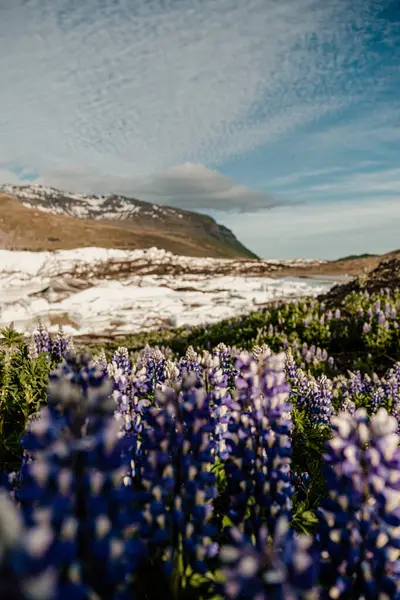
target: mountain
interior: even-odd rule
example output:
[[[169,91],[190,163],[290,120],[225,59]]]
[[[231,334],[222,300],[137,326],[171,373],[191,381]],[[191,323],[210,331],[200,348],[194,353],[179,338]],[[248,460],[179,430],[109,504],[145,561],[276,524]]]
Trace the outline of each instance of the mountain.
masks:
[[[367,292],[371,294],[386,289],[396,289],[400,288],[400,251],[396,250],[380,256],[376,260],[372,260],[363,269],[358,272],[357,276],[350,281],[342,284],[336,285],[322,298],[328,307],[339,305],[350,292]]]
[[[209,216],[190,211],[158,205],[119,195],[98,196],[65,192],[54,188],[34,184],[26,186],[0,185],[0,248],[18,250],[45,250],[68,249],[94,246],[129,250],[156,247],[184,256],[227,258],[258,258],[252,252],[242,245],[230,230]]]

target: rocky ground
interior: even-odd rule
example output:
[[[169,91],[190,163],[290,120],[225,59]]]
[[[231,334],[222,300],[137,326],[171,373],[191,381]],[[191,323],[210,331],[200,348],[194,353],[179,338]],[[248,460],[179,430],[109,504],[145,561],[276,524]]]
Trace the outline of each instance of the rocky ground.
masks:
[[[358,291],[367,290],[370,294],[384,288],[394,289],[400,287],[400,251],[396,251],[380,257],[378,264],[372,260],[368,268],[359,273],[357,277],[348,282],[337,285],[331,288],[328,293],[324,295],[324,299],[328,306],[337,305],[341,303],[346,295],[353,291]]]

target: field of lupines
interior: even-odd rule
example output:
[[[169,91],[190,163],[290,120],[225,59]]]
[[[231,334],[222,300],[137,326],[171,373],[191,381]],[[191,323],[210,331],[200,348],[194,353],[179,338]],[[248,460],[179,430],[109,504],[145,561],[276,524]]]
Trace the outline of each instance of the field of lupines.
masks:
[[[314,299],[271,306],[268,310],[208,327],[146,336],[153,346],[143,346],[144,338],[129,338],[125,347],[95,353],[77,353],[61,331],[53,339],[41,325],[29,345],[12,327],[2,331],[0,366],[0,455],[2,475],[0,502],[0,598],[24,600],[86,600],[283,599],[398,600],[400,594],[400,292],[383,291],[379,294],[353,293],[333,312]]]

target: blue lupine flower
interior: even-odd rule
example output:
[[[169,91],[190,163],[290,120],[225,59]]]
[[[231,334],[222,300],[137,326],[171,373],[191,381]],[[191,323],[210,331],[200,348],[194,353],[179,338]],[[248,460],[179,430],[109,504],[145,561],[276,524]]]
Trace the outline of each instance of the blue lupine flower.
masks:
[[[310,417],[311,422],[318,426],[321,424],[329,424],[331,417],[334,412],[332,401],[333,395],[333,389],[331,381],[327,377],[323,375],[316,379],[313,377],[307,377],[300,368],[298,369],[296,377],[293,381],[294,390],[292,396],[296,397],[297,405],[300,408]]]
[[[233,406],[228,423],[228,430],[225,438],[229,456],[225,463],[225,469],[227,480],[227,493],[230,498],[229,517],[235,525],[242,528],[244,532],[256,531],[266,522],[272,533],[279,515],[289,514],[291,506],[290,499],[293,491],[290,480],[291,446],[290,434],[292,426],[290,415],[291,405],[287,402],[290,386],[285,381],[285,354],[266,356],[263,361],[257,361],[248,353],[242,352],[236,364],[240,374],[235,383],[237,405]],[[249,507],[249,499],[253,496],[257,502]],[[248,513],[247,521],[243,518]]]
[[[320,510],[319,541],[322,560],[322,581],[327,590],[323,597],[342,599],[349,598],[370,600],[380,598],[398,600],[400,592],[400,539],[399,535],[400,519],[400,451],[396,420],[382,408],[369,421],[365,409],[360,409],[352,416],[344,412],[333,419],[334,437],[327,444],[325,473],[329,492],[328,498],[323,501]]]
[[[122,374],[127,376],[131,374],[132,368],[132,361],[129,355],[129,353],[126,347],[119,347],[114,353],[111,362],[112,366],[113,364],[114,369],[118,369]]]
[[[356,404],[349,398],[347,396],[343,401],[341,407],[341,411],[346,412],[352,415],[356,412],[357,408]]]
[[[349,388],[351,395],[358,395],[363,393],[364,389],[364,383],[360,371],[356,371],[355,373],[350,373],[349,384]]]
[[[363,333],[367,333],[371,330],[371,326],[370,323],[366,322],[363,325]]]
[[[370,407],[370,412],[373,414],[377,412],[384,404],[386,399],[386,396],[384,388],[380,386],[375,389],[372,393]]]
[[[0,597],[5,600],[53,600],[55,591],[56,571],[52,565],[51,556],[53,544],[53,533],[48,526],[39,524],[34,527],[29,528],[24,525],[21,512],[6,491],[2,490],[0,494]]]
[[[143,362],[143,366],[145,367],[148,379],[152,382],[152,387],[154,390],[156,383],[160,384],[165,381],[165,368],[166,358],[158,347],[150,350]]]
[[[52,357],[56,362],[60,362],[64,357],[67,352],[71,350],[71,344],[69,339],[65,335],[62,326],[59,326],[57,334],[55,340],[51,342],[51,353]]]
[[[193,375],[182,382],[182,388],[179,393],[169,388],[156,391],[157,405],[148,407],[143,413],[143,425],[140,457],[132,483],[135,502],[134,518],[141,538],[145,540],[151,556],[161,552],[164,568],[167,574],[171,573],[180,552],[184,552],[185,560],[198,572],[206,573],[207,569],[207,560],[215,551],[215,527],[211,524],[212,508],[211,502],[216,495],[215,475],[209,470],[214,461],[211,436],[214,426],[209,399],[197,376]]]
[[[140,541],[127,535],[132,521],[130,513],[131,489],[122,482],[129,468],[129,438],[121,439],[118,434],[118,425],[114,418],[115,404],[111,396],[112,382],[106,378],[102,369],[90,362],[88,354],[78,357],[67,354],[64,363],[50,376],[48,407],[43,410],[41,416],[30,424],[22,443],[26,453],[32,460],[24,460],[19,478],[17,495],[26,522],[29,526],[46,525],[55,534],[51,552],[51,563],[57,570],[57,575],[55,600],[71,597],[89,598],[95,591],[100,598],[120,599],[130,586],[129,578],[136,570],[145,554],[145,548]]]
[[[312,538],[304,535],[296,537],[293,531],[288,528],[287,519],[280,517],[272,541],[269,540],[267,530],[263,527],[256,536],[254,546],[238,529],[232,528],[230,532],[230,544],[221,548],[220,557],[223,565],[223,571],[226,581],[223,587],[224,596],[228,599],[240,600],[316,600],[320,597],[317,586],[318,570],[318,563],[312,549]]]
[[[379,325],[382,325],[386,323],[386,317],[384,312],[380,311],[377,316],[377,321]]]
[[[200,358],[198,354],[194,350],[192,346],[189,346],[185,354],[185,356],[180,359],[178,363],[178,367],[180,376],[182,378],[191,373],[202,374],[203,370],[200,364]]]
[[[93,364],[100,366],[105,375],[106,374],[108,373],[108,363],[106,355],[104,349],[101,349],[100,353],[97,355],[93,357]]]
[[[285,361],[286,372],[289,379],[295,379],[297,374],[297,366],[294,359],[293,355],[289,349],[286,353],[286,363]]]
[[[46,353],[51,354],[51,348],[52,344],[50,335],[47,329],[39,319],[38,327],[36,331],[33,336],[34,348],[37,356],[41,353]]]

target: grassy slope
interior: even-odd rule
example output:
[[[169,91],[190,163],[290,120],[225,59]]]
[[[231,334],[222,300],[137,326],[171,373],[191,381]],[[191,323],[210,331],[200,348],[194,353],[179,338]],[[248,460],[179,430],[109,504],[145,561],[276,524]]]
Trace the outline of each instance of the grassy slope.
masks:
[[[137,224],[134,220],[116,221],[80,219],[68,216],[55,215],[23,206],[23,204],[10,195],[0,194],[0,248],[18,250],[43,250],[70,249],[78,247],[94,247],[115,248],[128,250],[153,247],[163,248],[177,254],[199,257],[207,256],[216,257],[248,257],[254,255],[234,239],[226,239],[223,234],[219,240],[215,236],[218,225],[207,222],[204,227],[200,227],[201,217],[187,222],[184,227],[160,228],[149,222]]]

